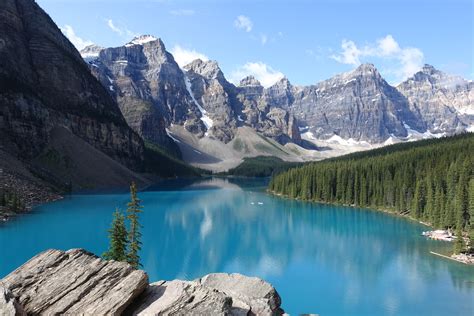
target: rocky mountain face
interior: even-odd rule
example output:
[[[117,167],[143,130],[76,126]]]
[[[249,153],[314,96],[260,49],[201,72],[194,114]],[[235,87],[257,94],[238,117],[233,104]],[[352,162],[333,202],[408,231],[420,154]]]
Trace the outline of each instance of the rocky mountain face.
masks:
[[[380,145],[389,139],[408,140],[415,134],[421,137],[430,137],[461,132],[473,125],[473,83],[443,73],[427,65],[418,73],[396,88],[387,83],[372,64],[363,64],[353,71],[341,74],[311,86],[293,86],[287,78],[282,79],[269,88],[265,88],[252,76],[245,77],[237,86],[227,81],[217,62],[196,60],[180,69],[159,39],[149,36],[136,39],[123,47],[103,49],[95,60],[90,62],[94,73],[118,100],[120,107],[130,126],[146,139],[159,144],[168,142],[166,128],[172,124],[182,125],[189,131],[199,137],[210,137],[227,143],[233,140],[239,127],[246,126],[282,144],[291,143],[302,144],[300,130],[311,140],[330,140],[334,138]],[[83,57],[90,56],[96,47],[83,50]]]
[[[431,133],[442,133],[451,134],[460,132],[474,124],[474,82],[469,82],[462,78],[446,74],[436,69],[430,65],[425,65],[422,69],[413,76],[400,84],[397,89],[408,99],[411,111],[419,113],[423,122]]]
[[[49,147],[53,139],[53,129],[61,134],[61,130],[91,147],[91,151],[98,151],[131,169],[140,169],[144,156],[144,149],[142,139],[127,124],[116,104],[104,88],[91,74],[86,64],[72,44],[68,41],[47,14],[33,0],[5,0],[0,3],[1,16],[0,23],[0,127],[1,149],[28,162],[35,160],[38,164],[35,171],[47,174],[55,171],[36,158],[40,156],[64,164],[74,164],[74,157],[62,159],[55,149]]]
[[[163,281],[148,284],[148,276],[144,271],[133,269],[129,264],[115,261],[105,261],[82,249],[72,249],[68,251],[61,251],[52,249],[41,253],[34,257],[0,281],[0,315],[55,315],[59,314],[82,315],[179,315],[187,314],[198,315],[281,315],[285,312],[280,308],[281,302],[280,296],[272,285],[260,279],[237,274],[226,274],[222,273],[210,274],[193,281],[183,281],[179,280]]]
[[[373,65],[365,64],[350,72],[341,74],[312,86],[293,86],[286,77],[265,89],[253,76],[245,77],[237,86],[227,81],[217,62],[196,60],[181,69],[160,39],[147,35],[138,37],[121,47],[108,48],[92,45],[85,48],[81,56],[44,11],[33,0],[5,0],[0,5],[4,17],[0,22],[0,101],[2,105],[0,115],[1,154],[27,162],[43,178],[67,179],[85,187],[104,178],[94,170],[87,172],[89,164],[93,162],[121,183],[133,176],[128,169],[141,170],[145,157],[143,140],[163,146],[170,151],[179,152],[177,138],[170,137],[172,129],[186,145],[189,153],[207,154],[210,161],[221,161],[239,152],[241,156],[263,154],[257,138],[272,139],[280,144],[305,145],[307,140],[348,140],[352,143],[383,144],[390,139],[411,140],[413,135],[420,137],[436,137],[474,129],[474,83],[443,73],[428,65],[396,88],[388,84]],[[308,155],[308,151],[295,147],[290,151]],[[224,147],[214,141],[227,145],[225,154],[219,155]],[[87,153],[82,160],[77,158],[77,153]],[[305,141],[301,139],[300,131],[304,131]],[[25,179],[37,176],[26,174]],[[246,143],[249,134],[253,139]]]
[[[268,91],[262,86],[258,80],[251,75],[241,80],[237,88],[237,97],[242,115],[242,120],[247,124],[259,132],[266,136],[276,140],[282,144],[290,142],[299,143],[301,139],[294,116],[288,110],[284,108],[284,104],[272,103],[272,99],[268,96],[276,89]]]
[[[410,111],[407,99],[393,87],[387,83],[372,64],[363,64],[352,72],[341,74],[310,87],[300,87],[293,89],[293,102],[288,106],[297,119],[300,126],[304,126],[316,139],[326,139],[336,136],[346,139],[353,139],[359,141],[365,141],[373,143],[382,142],[391,136],[406,137],[407,131],[403,124],[409,124],[414,130],[422,131],[425,127],[421,121],[418,113]]]
[[[181,70],[160,39],[148,35],[137,38],[122,47],[102,49],[97,58],[89,61],[93,73],[116,99],[124,116],[131,127],[147,140],[160,145],[170,144],[165,129],[172,124],[184,126],[186,130],[199,137],[211,137],[226,143],[232,140],[239,126],[248,125],[267,136],[283,143],[290,141],[299,141],[299,132],[291,115],[285,109],[274,109],[268,104],[257,107],[257,103],[264,103],[263,88],[259,83],[255,86],[245,80],[237,87],[227,81],[215,61],[206,61],[196,60]],[[84,59],[91,55],[89,48],[82,51]]]
[[[203,116],[203,120],[208,128],[209,134],[226,143],[230,141],[235,135],[235,131],[238,125],[234,107],[236,103],[235,96],[235,87],[227,81],[218,65],[216,61],[210,61],[206,62],[199,59],[192,62],[184,67],[186,77],[189,83],[189,90],[192,94],[195,101],[199,106]]]
[[[94,44],[87,46],[83,49],[81,51],[81,55],[83,59],[87,61],[91,61],[95,59],[99,56],[100,51],[104,49],[104,48]]]
[[[174,144],[166,132],[166,126],[172,123],[184,125],[191,132],[204,134],[205,126],[199,118],[200,113],[188,92],[184,75],[171,54],[167,52],[162,41],[150,36],[142,36],[121,47],[107,48],[100,51],[98,58],[90,62],[92,72],[108,90],[111,95],[116,99],[121,111],[130,127],[148,141],[168,147]]]
[[[286,78],[266,90],[267,100],[272,106],[289,110],[297,119],[297,125],[313,139],[330,139],[334,138],[376,144],[380,144],[390,138],[402,140],[412,139],[414,135],[420,137],[434,137],[461,132],[473,125],[474,113],[474,84],[461,78],[447,75],[427,65],[419,72],[396,88],[388,84],[372,64],[363,64],[353,71],[341,74],[312,86],[300,87],[293,87]]]

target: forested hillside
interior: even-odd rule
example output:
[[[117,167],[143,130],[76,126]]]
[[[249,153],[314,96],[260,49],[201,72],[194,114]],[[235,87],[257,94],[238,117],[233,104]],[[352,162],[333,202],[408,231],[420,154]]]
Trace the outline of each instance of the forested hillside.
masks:
[[[234,168],[222,173],[223,175],[227,175],[249,177],[269,177],[278,174],[287,170],[294,167],[301,165],[301,163],[295,162],[290,162],[284,161],[278,157],[268,156],[260,156],[256,157],[244,158],[244,160],[241,164]]]
[[[430,223],[436,227],[447,227],[459,229],[474,232],[474,134],[465,134],[447,138],[395,145],[362,153],[358,153],[330,160],[306,164],[298,168],[291,169],[272,178],[268,188],[271,192],[293,198],[315,201],[344,204],[382,209],[408,215],[416,219]]]

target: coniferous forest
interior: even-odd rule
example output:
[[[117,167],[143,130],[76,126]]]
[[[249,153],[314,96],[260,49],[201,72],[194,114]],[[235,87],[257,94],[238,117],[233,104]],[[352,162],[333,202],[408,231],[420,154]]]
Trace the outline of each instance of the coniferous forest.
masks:
[[[464,134],[452,137],[399,144],[369,151],[352,154],[334,159],[311,163],[292,169],[273,177],[269,185],[269,191],[291,198],[330,203],[343,204],[387,210],[408,216],[430,224],[435,227],[468,231],[472,242],[474,235],[474,134]]]

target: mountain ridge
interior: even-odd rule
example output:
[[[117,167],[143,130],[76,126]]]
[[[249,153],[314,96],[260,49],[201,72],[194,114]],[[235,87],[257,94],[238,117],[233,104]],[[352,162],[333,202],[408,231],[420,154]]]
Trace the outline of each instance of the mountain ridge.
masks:
[[[309,86],[293,86],[286,76],[268,88],[264,88],[256,78],[250,75],[243,79],[236,85],[229,82],[215,60],[203,61],[198,59],[182,67],[184,75],[189,82],[188,92],[191,96],[191,104],[186,102],[189,109],[193,109],[195,100],[200,111],[196,112],[195,124],[186,124],[187,130],[202,137],[210,136],[227,143],[235,137],[236,128],[243,125],[249,126],[262,135],[272,138],[281,144],[292,143],[302,146],[300,130],[304,133],[303,138],[308,141],[329,141],[340,138],[344,141],[365,142],[382,145],[386,142],[411,140],[421,138],[453,134],[468,130],[474,126],[473,110],[474,85],[461,78],[452,81],[463,81],[466,88],[458,93],[454,92],[445,97],[445,102],[456,101],[456,105],[442,105],[443,111],[434,113],[429,106],[419,106],[422,90],[413,83],[421,80],[420,72],[430,76],[438,75],[444,78],[455,78],[436,70],[433,66],[427,65],[416,74],[396,87],[387,83],[373,64],[362,64],[355,69]],[[441,87],[439,84],[433,86],[432,94],[436,94]],[[163,42],[157,37],[152,37],[150,42],[157,41],[164,47]],[[443,124],[433,119],[433,115],[440,115]],[[168,120],[167,124],[184,124],[175,120]],[[199,120],[204,123],[204,127],[199,124]]]
[[[462,79],[445,74],[431,66],[427,65],[412,77],[395,87],[388,83],[373,64],[362,64],[355,69],[309,86],[293,86],[286,76],[265,89],[256,78],[250,75],[244,78],[237,84],[229,83],[216,60],[203,61],[198,59],[180,68],[159,38],[146,35],[147,41],[102,50],[97,59],[89,63],[94,74],[105,86],[111,85],[111,78],[104,75],[111,69],[127,85],[134,81],[131,65],[129,73],[117,71],[105,53],[110,49],[121,50],[133,47],[138,50],[149,49],[159,51],[163,59],[142,60],[142,66],[149,71],[158,74],[155,79],[149,78],[148,84],[155,87],[165,86],[169,89],[177,89],[170,101],[178,108],[178,113],[167,106],[171,99],[155,98],[142,115],[160,121],[160,127],[148,128],[148,132],[158,132],[161,136],[155,139],[136,127],[127,113],[135,107],[133,102],[125,101],[121,105],[122,112],[132,128],[146,139],[165,147],[173,143],[179,146],[177,142],[169,139],[166,131],[182,125],[185,131],[201,139],[211,138],[227,144],[235,138],[240,127],[249,127],[262,136],[275,140],[282,145],[291,144],[299,154],[305,155],[306,159],[319,159],[344,153],[393,143],[454,134],[474,128],[474,85]],[[440,110],[433,110],[431,104],[420,105],[420,100],[426,96],[426,89],[423,85],[423,78],[428,77],[429,82],[439,81],[436,76],[450,79],[451,83],[461,82],[462,89],[457,88],[432,99]],[[430,95],[438,96],[442,88],[440,83],[431,86]],[[310,152],[318,147],[330,147],[332,153]],[[148,97],[143,93],[136,98],[141,102]],[[104,70],[97,66],[104,62],[109,65]],[[119,95],[114,87],[110,86],[111,94]],[[139,119],[134,123],[143,124],[144,119]],[[166,73],[163,68],[173,69]],[[205,152],[205,148],[196,148]]]

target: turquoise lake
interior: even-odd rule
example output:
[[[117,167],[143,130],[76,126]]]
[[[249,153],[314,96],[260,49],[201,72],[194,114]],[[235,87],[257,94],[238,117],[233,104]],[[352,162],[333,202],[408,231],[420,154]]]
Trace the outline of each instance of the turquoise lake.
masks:
[[[266,180],[247,180],[214,178],[195,182],[185,180],[167,181],[139,193],[145,207],[141,217],[143,237],[142,263],[152,282],[162,279],[194,279],[211,272],[236,272],[263,278],[273,284],[281,295],[285,311],[293,315],[312,313],[327,315],[474,315],[474,268],[431,255],[429,251],[448,252],[452,244],[428,240],[420,234],[429,228],[405,219],[375,211],[286,200],[265,194]],[[49,248],[67,249],[83,248],[100,255],[108,248],[107,232],[116,206],[123,208],[130,197],[127,191],[104,194],[76,194],[59,201],[37,207],[32,213],[18,217],[9,222],[0,224],[0,279],[39,252]]]

